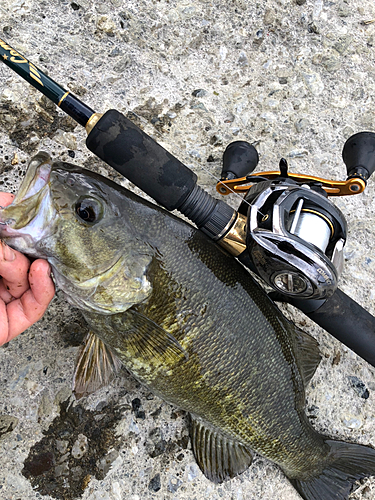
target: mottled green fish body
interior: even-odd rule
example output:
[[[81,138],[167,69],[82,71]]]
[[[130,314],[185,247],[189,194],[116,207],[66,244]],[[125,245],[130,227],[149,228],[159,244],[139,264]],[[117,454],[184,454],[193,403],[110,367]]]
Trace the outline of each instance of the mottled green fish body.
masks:
[[[191,414],[191,434],[193,450],[198,463],[207,477],[216,482],[228,479],[245,470],[251,462],[253,449],[279,465],[306,500],[347,499],[356,480],[375,473],[375,452],[372,448],[330,440],[317,433],[309,423],[304,411],[305,386],[313,375],[320,358],[316,341],[293,326],[283,315],[239,263],[202,234],[183,221],[100,176],[64,163],[51,164],[47,155],[40,155],[32,161],[27,175],[13,204],[0,212],[0,220],[8,223],[0,229],[0,236],[12,246],[33,256],[45,258],[51,263],[56,281],[71,303],[80,308],[95,335],[104,343],[107,358],[118,358],[135,377],[157,395]]]

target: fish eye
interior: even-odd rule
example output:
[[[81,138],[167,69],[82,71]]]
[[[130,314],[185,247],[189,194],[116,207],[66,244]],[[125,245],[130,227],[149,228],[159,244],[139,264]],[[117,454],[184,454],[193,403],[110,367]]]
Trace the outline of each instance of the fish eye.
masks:
[[[91,198],[86,198],[78,200],[75,206],[75,212],[79,219],[84,222],[90,224],[94,224],[98,222],[102,217],[103,213],[103,209],[101,204],[98,200]]]

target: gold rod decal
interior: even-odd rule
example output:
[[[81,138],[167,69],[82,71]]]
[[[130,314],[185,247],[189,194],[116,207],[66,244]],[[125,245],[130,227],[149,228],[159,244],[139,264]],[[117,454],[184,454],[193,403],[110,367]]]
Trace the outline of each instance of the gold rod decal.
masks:
[[[39,77],[40,77],[40,75],[36,67],[31,63],[29,63],[30,68],[30,72],[31,71],[36,75]]]
[[[4,41],[0,39],[0,46],[5,50],[10,51],[12,48],[8,45]]]
[[[60,106],[63,101],[67,96],[70,92],[68,90],[62,97],[59,102],[58,104],[59,108]]]
[[[7,51],[9,51],[11,57],[10,57],[10,61],[16,63],[20,64],[21,63],[27,63],[28,61],[24,57],[11,47],[2,40],[0,38],[0,47]],[[7,59],[9,56],[3,55],[3,59]],[[21,59],[16,59],[16,58],[20,58]]]
[[[42,86],[44,86],[42,82],[37,76],[30,72],[30,77],[32,78]]]
[[[29,62],[30,75],[31,77],[32,78],[37,81],[40,85],[44,86],[40,78],[40,75],[37,69],[33,64]]]
[[[5,61],[9,58],[10,62],[17,64],[22,64],[29,63],[29,73],[30,77],[34,79],[39,85],[44,86],[44,84],[42,83],[40,75],[36,67],[20,54],[15,50],[4,42],[4,41],[0,39],[0,47],[5,50],[9,51],[10,56],[3,54],[2,56]]]
[[[10,61],[15,63],[20,64],[26,63],[28,62],[26,58],[25,58],[16,51],[17,50],[12,49],[11,51],[10,49],[10,55],[14,57],[10,57]],[[18,58],[20,59],[17,59]]]

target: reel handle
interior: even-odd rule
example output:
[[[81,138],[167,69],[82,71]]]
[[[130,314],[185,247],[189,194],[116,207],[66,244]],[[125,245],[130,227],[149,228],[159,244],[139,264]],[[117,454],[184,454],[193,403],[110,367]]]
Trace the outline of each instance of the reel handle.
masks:
[[[342,153],[343,160],[347,168],[348,178],[359,177],[363,179],[365,183],[375,170],[375,133],[371,132],[362,132],[355,134],[348,139],[344,145]]]
[[[253,171],[257,166],[259,159],[258,153],[254,146],[245,141],[235,141],[228,145],[223,155],[223,168],[221,174],[221,180],[229,180],[244,177]]]

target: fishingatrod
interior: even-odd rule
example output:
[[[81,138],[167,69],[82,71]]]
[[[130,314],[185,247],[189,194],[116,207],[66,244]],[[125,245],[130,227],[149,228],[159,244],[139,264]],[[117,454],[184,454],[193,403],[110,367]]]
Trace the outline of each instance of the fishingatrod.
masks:
[[[291,211],[284,221],[273,224],[274,218],[265,213],[267,217],[264,228],[276,230],[281,239],[269,239],[270,233],[262,231],[254,238],[258,228],[250,216],[249,207],[256,207],[247,198],[237,212],[226,203],[211,196],[197,184],[197,175],[120,112],[111,108],[102,115],[96,112],[38,68],[4,40],[0,39],[0,60],[54,103],[78,123],[86,128],[88,135],[86,142],[88,149],[169,211],[177,210],[192,222],[202,231],[238,259],[248,268],[254,271],[281,294],[281,300],[290,302],[315,322],[375,367],[375,318],[337,287],[336,264],[332,270],[332,262],[339,263],[346,232],[341,216],[337,221],[337,209],[332,217],[331,208],[328,203],[328,220],[321,210],[323,199],[313,195],[315,188],[310,190],[308,198],[315,197],[312,205],[307,209],[315,221],[322,219],[330,226],[330,241],[321,260],[316,261],[318,246],[312,249],[312,258],[305,256],[311,237],[298,242],[299,248],[293,258],[287,241],[289,231],[285,224],[289,218],[294,216]],[[288,174],[285,159],[280,165],[282,172],[266,172],[254,174],[259,181],[263,175],[269,180],[281,177],[286,182],[292,179],[308,183],[317,182],[332,195],[343,194],[347,195],[362,192],[369,178],[375,170],[375,134],[371,132],[361,132],[347,139],[343,151],[343,160],[347,167],[348,177],[346,181],[335,181],[298,174]],[[223,194],[238,190],[244,182],[249,190],[247,175],[253,171],[258,162],[258,153],[249,143],[245,148],[246,154],[240,153],[237,147],[244,141],[236,141],[227,147],[223,160],[222,178],[217,185],[218,191]],[[262,198],[269,210],[273,205],[273,213],[283,213],[291,198],[280,190],[279,197]],[[305,220],[305,209],[298,205],[301,216]],[[260,259],[254,251],[254,244],[262,254]],[[324,296],[319,299],[313,297],[315,292]],[[299,227],[292,239],[301,234]],[[294,287],[294,279],[299,286]],[[291,242],[294,248],[295,240]]]
[[[120,361],[140,382],[166,401],[190,413],[191,417],[190,433],[194,455],[203,473],[213,482],[222,482],[244,471],[252,462],[252,449],[278,464],[305,500],[346,500],[358,479],[375,474],[375,450],[369,447],[332,440],[317,433],[304,415],[305,387],[313,375],[320,359],[317,342],[286,319],[243,267],[205,235],[185,222],[103,177],[64,162],[52,162],[45,152],[33,158],[17,195],[10,206],[0,210],[0,237],[10,246],[35,258],[45,258],[51,264],[55,281],[70,303],[82,310],[92,332],[81,352],[75,374],[76,391],[82,394],[93,390],[106,382]]]

